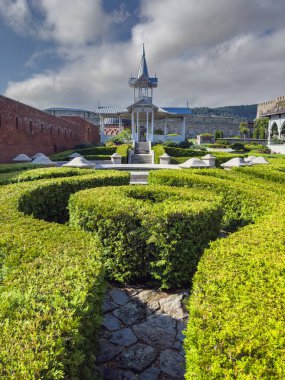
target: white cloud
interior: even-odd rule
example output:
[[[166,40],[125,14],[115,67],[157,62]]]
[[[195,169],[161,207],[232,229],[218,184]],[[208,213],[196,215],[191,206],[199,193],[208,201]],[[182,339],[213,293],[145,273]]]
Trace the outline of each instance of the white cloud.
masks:
[[[94,46],[85,45],[90,41],[101,36],[105,31],[101,21],[106,21],[109,29],[117,22],[124,19],[124,14],[113,14],[103,19],[104,13],[98,0],[61,0],[64,11],[58,12],[56,5],[60,0],[41,0],[42,8],[46,14],[44,34],[59,43],[58,51],[66,61],[65,65],[56,71],[48,71],[18,83],[9,83],[6,95],[42,107],[59,105],[82,106],[95,109],[99,100],[102,105],[129,105],[132,100],[132,92],[128,88],[127,80],[131,72],[135,73],[138,69],[142,43],[146,42],[146,51],[150,74],[156,71],[159,79],[159,86],[155,93],[154,102],[159,105],[185,105],[188,97],[191,105],[206,105],[211,106],[252,103],[262,101],[284,94],[285,56],[284,44],[285,32],[283,25],[283,18],[285,7],[283,0],[253,0],[249,2],[245,0],[220,0],[216,2],[209,0],[143,0],[141,4],[141,22],[132,29],[132,38],[126,42],[111,42],[107,40]],[[75,17],[74,12],[80,14],[79,20],[74,22]],[[92,22],[98,18],[103,18],[94,26]],[[70,48],[70,44],[78,44],[77,48]],[[72,2],[73,10],[67,10]],[[93,6],[91,16],[87,12]]]
[[[28,33],[31,19],[32,19],[29,8],[26,0],[0,0],[0,14],[6,22],[15,32],[20,33],[24,33],[24,34]]]
[[[109,17],[105,15],[101,7],[101,0],[39,0],[38,3],[45,17],[40,34],[42,38],[54,40],[60,44],[76,45],[81,44],[86,44],[92,42],[105,33],[108,29],[110,21]]]

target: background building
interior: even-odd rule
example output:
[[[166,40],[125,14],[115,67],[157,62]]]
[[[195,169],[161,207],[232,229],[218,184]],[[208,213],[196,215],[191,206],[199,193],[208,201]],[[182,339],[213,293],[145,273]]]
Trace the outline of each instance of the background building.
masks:
[[[0,162],[10,162],[18,153],[24,153],[30,156],[36,153],[41,152],[47,155],[63,150],[70,149],[79,144],[95,144],[99,143],[99,132],[98,127],[88,121],[78,116],[71,116],[57,117],[6,97],[0,95]]]
[[[111,135],[108,124],[108,120],[118,120],[118,130],[121,130],[126,124],[131,125],[132,137],[134,142],[151,142],[164,141],[171,138],[173,140],[182,141],[188,138],[196,138],[197,135],[204,133],[214,134],[216,130],[222,130],[224,137],[236,136],[240,134],[239,128],[241,122],[245,119],[234,117],[193,115],[192,110],[188,107],[160,107],[153,104],[153,94],[154,90],[158,85],[158,81],[157,77],[150,77],[146,60],[144,46],[137,76],[129,78],[129,85],[133,90],[133,101],[135,102],[128,107],[98,107],[95,111],[100,120],[100,134],[102,142],[108,140]]]

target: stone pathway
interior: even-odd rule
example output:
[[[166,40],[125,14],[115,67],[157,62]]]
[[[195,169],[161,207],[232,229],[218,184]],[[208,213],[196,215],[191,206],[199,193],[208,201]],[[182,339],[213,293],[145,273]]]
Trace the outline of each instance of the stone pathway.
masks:
[[[103,307],[104,315],[97,359],[97,364],[104,380],[184,380],[185,367],[184,352],[182,345],[184,337],[182,332],[185,328],[188,316],[184,304],[188,297],[189,291],[179,291],[178,293],[164,292],[158,290],[132,287],[119,288],[110,286],[106,293]]]

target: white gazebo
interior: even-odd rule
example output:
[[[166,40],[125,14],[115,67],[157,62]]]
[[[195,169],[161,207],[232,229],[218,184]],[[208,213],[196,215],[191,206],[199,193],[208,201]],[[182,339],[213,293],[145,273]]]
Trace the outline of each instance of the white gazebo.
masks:
[[[181,119],[181,125],[180,142],[186,139],[186,118],[193,113],[190,108],[186,107],[182,108],[178,107],[166,107],[162,108],[153,104],[153,91],[158,85],[158,80],[156,76],[152,77],[149,76],[145,53],[144,45],[142,55],[137,77],[129,77],[129,87],[133,88],[133,104],[127,107],[99,107],[94,111],[100,118],[100,127],[101,141],[103,142],[108,138],[105,134],[106,121],[112,119],[117,119],[119,124],[119,131],[121,128],[124,120],[128,120],[131,125],[132,138],[134,143],[143,142],[151,142],[155,141],[155,125],[157,121],[162,121],[164,127],[163,132],[162,139],[166,140],[167,126],[170,119]]]

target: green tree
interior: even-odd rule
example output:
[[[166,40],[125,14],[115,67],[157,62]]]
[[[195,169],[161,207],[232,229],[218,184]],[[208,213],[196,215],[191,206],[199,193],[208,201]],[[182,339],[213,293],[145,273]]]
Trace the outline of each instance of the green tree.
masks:
[[[132,135],[130,129],[126,128],[127,129],[123,129],[118,135],[112,137],[109,141],[117,145],[126,144],[131,143],[132,141]]]
[[[241,122],[239,128],[240,132],[244,135],[243,136],[245,140],[246,136],[250,131],[250,129],[248,127],[248,123],[246,122]]]
[[[259,118],[254,121],[254,136],[258,136],[256,138],[264,139],[265,138],[268,127],[269,118]]]

